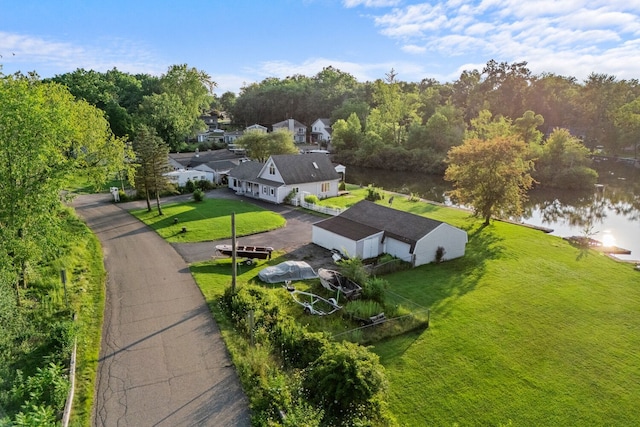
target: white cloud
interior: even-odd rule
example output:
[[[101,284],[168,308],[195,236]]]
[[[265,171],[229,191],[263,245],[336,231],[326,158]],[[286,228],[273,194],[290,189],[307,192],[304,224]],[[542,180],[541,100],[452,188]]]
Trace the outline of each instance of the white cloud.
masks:
[[[48,78],[54,74],[60,74],[81,68],[104,72],[115,67],[121,71],[132,73],[147,73],[160,74],[166,71],[167,65],[161,64],[147,47],[119,38],[102,39],[91,45],[82,46],[69,42],[64,42],[32,36],[4,32],[0,32],[0,54],[3,55],[2,61],[6,72],[20,71],[25,72],[34,71],[21,69],[26,64],[34,68],[39,72],[51,70],[49,75],[41,75]]]
[[[426,52],[427,48],[424,46],[418,46],[414,44],[409,44],[411,45],[403,45],[401,49],[405,52],[412,54],[421,54]]]
[[[343,5],[347,8],[353,8],[361,5],[365,7],[377,8],[378,7],[388,7],[395,6],[400,3],[400,0],[343,0]]]

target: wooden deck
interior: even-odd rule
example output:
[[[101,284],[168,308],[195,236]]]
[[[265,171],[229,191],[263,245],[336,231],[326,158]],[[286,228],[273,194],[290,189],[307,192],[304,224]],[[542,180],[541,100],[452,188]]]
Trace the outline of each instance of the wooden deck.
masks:
[[[601,252],[608,254],[623,255],[630,255],[631,251],[626,249],[615,246],[604,246],[600,241],[593,239],[585,237],[577,236],[572,236],[570,237],[565,237],[564,239],[577,246],[586,247]]]

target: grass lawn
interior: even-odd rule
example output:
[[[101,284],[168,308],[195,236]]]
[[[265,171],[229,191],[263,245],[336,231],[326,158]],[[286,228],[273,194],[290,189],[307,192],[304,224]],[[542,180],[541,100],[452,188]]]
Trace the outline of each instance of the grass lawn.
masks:
[[[511,422],[515,425],[640,425],[640,413],[635,409],[640,397],[640,330],[637,326],[640,319],[640,275],[628,264],[618,263],[598,253],[580,251],[559,238],[523,227],[497,222],[485,228],[470,220],[469,240],[466,257],[437,265],[429,265],[387,276],[394,294],[431,309],[430,329],[419,334],[389,340],[374,347],[386,368],[391,387],[390,406],[401,425],[499,425]]]
[[[151,212],[147,212],[146,208],[131,211],[132,214],[151,227],[161,236],[169,242],[176,243],[210,241],[231,238],[231,214],[235,212],[236,235],[240,237],[283,227],[287,222],[281,215],[264,209],[248,202],[234,200],[207,198],[200,202],[189,202],[169,204],[162,207],[163,215],[159,216],[154,206]],[[182,227],[187,227],[188,233],[181,233]],[[177,224],[173,218],[178,218]]]

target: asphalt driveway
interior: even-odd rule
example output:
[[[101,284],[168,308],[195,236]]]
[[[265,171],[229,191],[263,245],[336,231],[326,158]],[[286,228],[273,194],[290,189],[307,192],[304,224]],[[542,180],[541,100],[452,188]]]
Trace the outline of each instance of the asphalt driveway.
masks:
[[[108,273],[104,319],[93,418],[94,426],[250,426],[250,417],[247,402],[219,331],[184,259],[167,243],[153,231],[128,213],[128,204],[116,205],[111,202],[109,194],[79,196],[74,203],[76,210],[98,237],[103,245],[105,266]]]
[[[246,201],[278,213],[286,219],[286,226],[276,230],[237,238],[237,244],[263,246],[270,246],[279,251],[285,251],[284,259],[304,261],[310,264],[314,269],[331,266],[333,262],[329,251],[312,243],[312,224],[324,218],[288,205],[277,205],[257,200],[237,196],[229,189],[216,189],[207,193],[207,198],[233,198]],[[231,239],[220,240],[221,241],[192,243],[177,243],[171,244],[187,263],[209,260],[218,256],[215,250],[216,244],[231,244]]]

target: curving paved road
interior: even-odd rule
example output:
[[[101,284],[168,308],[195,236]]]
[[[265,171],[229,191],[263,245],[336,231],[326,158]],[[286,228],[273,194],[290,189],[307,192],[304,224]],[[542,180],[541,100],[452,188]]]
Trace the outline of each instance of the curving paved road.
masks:
[[[73,202],[77,212],[100,239],[103,247],[105,264],[108,274],[105,311],[93,419],[93,426],[250,426],[250,418],[247,401],[216,325],[186,263],[176,251],[153,231],[110,200],[111,195],[99,194],[79,197]]]

